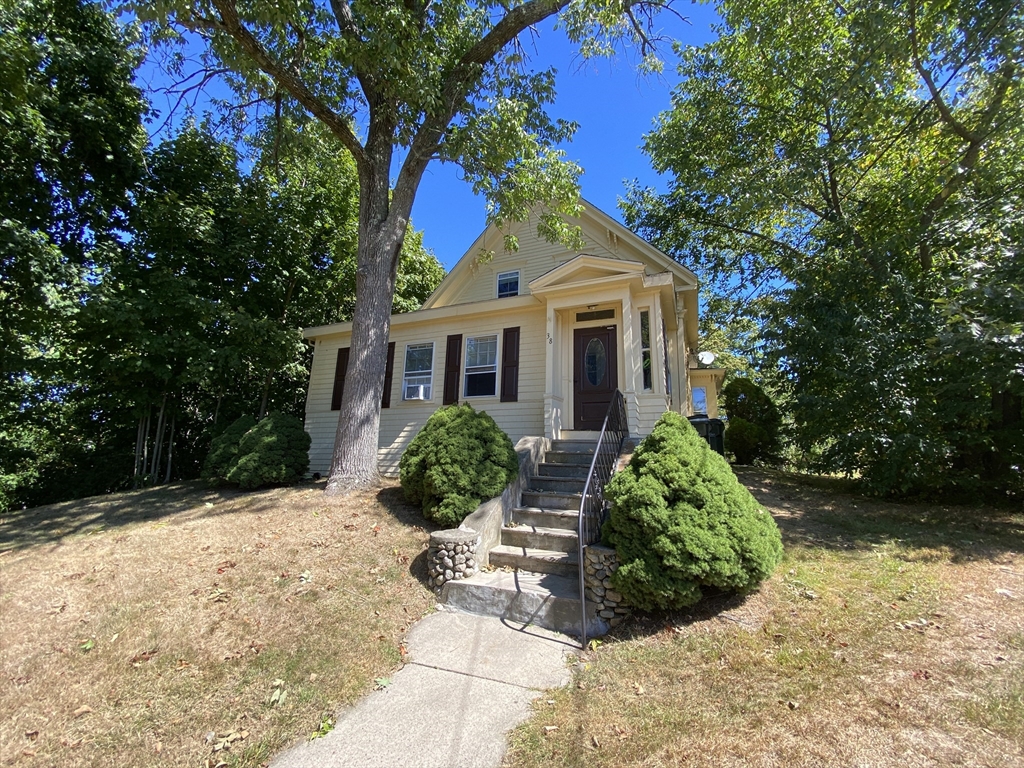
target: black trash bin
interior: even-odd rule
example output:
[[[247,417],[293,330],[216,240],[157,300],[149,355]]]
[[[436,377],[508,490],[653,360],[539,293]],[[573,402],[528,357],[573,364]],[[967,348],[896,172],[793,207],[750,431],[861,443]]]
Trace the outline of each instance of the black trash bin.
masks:
[[[710,418],[705,414],[698,414],[689,418],[690,423],[694,426],[697,431],[708,443],[711,448],[721,455],[724,455],[724,423],[721,419],[715,418]]]

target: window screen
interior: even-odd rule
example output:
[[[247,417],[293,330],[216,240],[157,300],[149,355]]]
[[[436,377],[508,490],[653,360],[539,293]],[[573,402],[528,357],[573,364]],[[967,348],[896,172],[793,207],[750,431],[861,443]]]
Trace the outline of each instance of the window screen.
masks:
[[[465,396],[493,396],[496,392],[497,370],[497,334],[479,337],[468,337],[466,343]]]

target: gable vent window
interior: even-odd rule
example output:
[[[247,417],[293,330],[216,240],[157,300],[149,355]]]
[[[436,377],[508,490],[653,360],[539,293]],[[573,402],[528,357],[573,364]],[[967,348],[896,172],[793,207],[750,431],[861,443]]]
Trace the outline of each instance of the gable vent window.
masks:
[[[433,343],[407,345],[406,351],[405,368],[403,384],[403,400],[430,400],[432,396]]]
[[[518,270],[498,274],[497,279],[497,298],[514,297],[519,295],[520,272]]]
[[[481,396],[494,396],[496,392],[497,370],[497,335],[466,338],[465,397]]]
[[[615,316],[615,309],[604,309],[606,310],[601,310],[582,312],[576,313],[576,321],[581,322],[597,320],[613,319]]]

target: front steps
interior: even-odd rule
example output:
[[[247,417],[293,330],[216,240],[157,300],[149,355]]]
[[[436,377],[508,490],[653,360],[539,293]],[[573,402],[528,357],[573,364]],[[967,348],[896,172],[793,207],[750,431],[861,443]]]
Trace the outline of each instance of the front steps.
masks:
[[[535,625],[571,634],[578,634],[580,617],[577,530],[583,489],[594,455],[596,437],[573,435],[570,439],[554,440],[512,513],[512,524],[502,528],[500,544],[489,551],[489,563],[500,570],[445,583],[443,601],[462,610]],[[588,615],[588,632],[600,630],[601,619]]]

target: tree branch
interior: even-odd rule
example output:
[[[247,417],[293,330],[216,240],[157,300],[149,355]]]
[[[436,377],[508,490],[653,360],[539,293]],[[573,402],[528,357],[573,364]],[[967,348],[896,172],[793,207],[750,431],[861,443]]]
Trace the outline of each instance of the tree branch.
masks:
[[[312,114],[324,123],[349,151],[360,168],[366,165],[367,159],[363,148],[346,120],[335,112],[313,93],[301,78],[289,67],[276,60],[241,22],[235,3],[231,0],[212,0],[221,16],[217,27],[230,35],[253,60],[261,70],[272,77]]]

